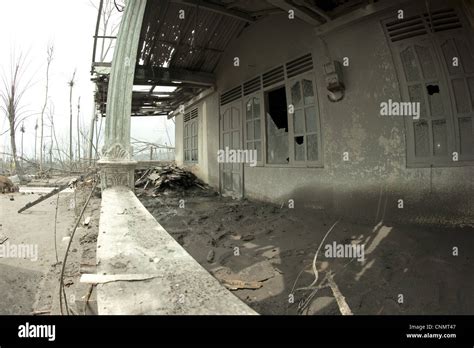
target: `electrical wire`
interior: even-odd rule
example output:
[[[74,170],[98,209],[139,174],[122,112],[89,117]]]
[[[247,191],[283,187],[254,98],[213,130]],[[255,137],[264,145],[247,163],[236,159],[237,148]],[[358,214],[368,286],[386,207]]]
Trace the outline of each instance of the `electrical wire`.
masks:
[[[124,10],[125,6],[121,6],[117,5],[117,4],[116,0],[114,0],[114,5],[118,12],[124,12]]]
[[[332,225],[325,235],[320,244],[316,252],[313,260],[312,267],[315,278],[311,284],[309,286],[301,288],[296,289],[297,291],[302,290],[308,290],[313,289],[314,285],[317,283],[319,275],[316,265],[318,255],[321,248],[325,240],[329,234],[339,222],[341,220],[338,220]]]
[[[82,209],[80,214],[77,219],[75,226],[71,234],[66,251],[64,255],[61,272],[60,279],[60,287],[59,291],[60,301],[60,311],[62,316],[63,314],[62,297],[64,296],[65,307],[68,315],[69,315],[69,309],[68,305],[65,291],[64,286],[64,277],[65,267],[67,260],[68,255],[74,236],[83,216],[85,211],[96,188],[98,183],[97,176],[95,182],[87,199]]]

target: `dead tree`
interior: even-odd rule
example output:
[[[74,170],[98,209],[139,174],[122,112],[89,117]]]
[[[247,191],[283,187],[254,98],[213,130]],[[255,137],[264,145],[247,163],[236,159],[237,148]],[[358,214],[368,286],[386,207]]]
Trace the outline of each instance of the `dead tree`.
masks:
[[[46,76],[45,97],[43,106],[41,111],[40,122],[40,155],[39,166],[41,172],[43,168],[43,153],[44,129],[44,116],[48,101],[49,83],[49,74],[50,66],[53,59],[54,46],[47,46],[47,59]]]
[[[70,112],[69,133],[69,157],[71,169],[72,171],[72,166],[74,157],[73,150],[73,118],[72,103],[72,99],[73,89],[75,82],[74,82],[76,71],[77,70],[75,70],[70,81],[69,80],[68,84],[70,88],[70,95],[69,100]]]
[[[100,15],[100,22],[96,23],[99,26],[97,31],[100,36],[109,37],[113,37],[117,33],[120,23],[118,16],[119,12],[118,7],[123,7],[123,5],[118,4],[117,0],[98,0],[99,4],[93,3],[95,1],[89,0],[89,3],[96,9],[101,12]],[[105,39],[102,39],[101,43],[100,52],[99,62],[105,62],[109,52],[113,47],[114,40],[109,38],[107,44]]]
[[[16,143],[16,132],[18,125],[23,123],[23,121],[31,115],[25,115],[24,107],[22,105],[22,98],[29,87],[31,80],[24,84],[22,82],[24,71],[23,72],[24,65],[26,65],[24,57],[21,54],[18,59],[13,59],[11,63],[10,73],[8,77],[3,73],[2,79],[3,85],[0,91],[0,110],[2,110],[8,119],[9,125],[11,150],[15,167],[15,173],[22,175],[23,171],[21,164],[18,160],[18,157]]]
[[[38,121],[36,118],[35,124],[35,128],[34,126],[35,132],[35,140],[34,153],[35,151],[34,155],[34,159],[36,162],[37,158],[37,137],[38,125]]]
[[[54,118],[54,104],[50,103],[48,111],[48,115],[51,127],[52,142],[54,141],[56,145],[56,148],[59,162],[63,165],[63,161],[62,159],[61,152],[55,129]]]
[[[81,156],[81,149],[80,124],[80,96],[78,97],[77,112],[77,159],[80,166]]]
[[[22,125],[20,128],[20,132],[22,133],[21,136],[21,155],[22,161],[23,163],[24,153],[24,139],[25,127],[23,122]]]

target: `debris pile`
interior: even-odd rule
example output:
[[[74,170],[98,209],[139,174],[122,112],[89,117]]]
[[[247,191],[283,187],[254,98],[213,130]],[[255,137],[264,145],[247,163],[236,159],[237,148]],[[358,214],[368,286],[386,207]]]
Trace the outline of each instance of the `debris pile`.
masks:
[[[187,190],[196,187],[206,190],[209,189],[207,185],[197,178],[193,173],[173,165],[165,165],[167,166],[157,167],[145,170],[139,170],[135,172],[137,179],[135,183],[135,187],[140,187],[146,190],[148,188],[154,188],[154,192],[162,192],[169,189],[172,190]]]

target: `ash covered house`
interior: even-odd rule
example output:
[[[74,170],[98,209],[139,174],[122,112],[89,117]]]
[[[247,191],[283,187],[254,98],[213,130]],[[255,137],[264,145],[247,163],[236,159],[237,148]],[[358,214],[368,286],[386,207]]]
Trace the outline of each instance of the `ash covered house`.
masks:
[[[474,4],[473,0],[445,1],[278,0],[256,1],[135,0],[127,3],[110,74],[97,78],[99,92],[107,95],[101,106],[107,115],[104,155],[101,161],[103,188],[133,185],[133,163],[130,152],[130,114],[172,117],[176,120],[176,163],[189,169],[223,194],[277,203],[293,201],[296,206],[326,210],[332,214],[356,220],[457,225],[472,225],[474,220]],[[218,163],[218,150],[256,150],[257,166],[240,163]]]
[[[473,1],[273,1],[150,1],[137,6],[135,32],[128,31],[127,41],[138,48],[133,81],[132,115],[146,114],[176,117],[176,162],[188,167],[203,180],[227,194],[279,203],[291,199],[297,204],[324,208],[337,214],[356,218],[404,221],[463,223],[473,219],[474,109]],[[218,164],[217,152],[226,148],[257,150],[257,166],[233,163]],[[419,114],[398,112],[392,107],[384,114],[382,104],[396,105],[407,102],[419,103]],[[103,83],[99,90],[103,92],[108,83]]]
[[[175,85],[177,89],[169,100],[163,99],[158,109],[176,120],[176,161],[225,194],[279,203],[292,199],[297,204],[322,208],[340,215],[359,219],[438,223],[465,223],[473,221],[474,107],[474,67],[473,2],[469,1],[270,1],[148,1],[141,28],[135,82],[152,95],[156,85]],[[224,148],[257,150],[258,166],[232,163],[218,164],[217,151]],[[402,102],[418,103],[419,112],[404,114]],[[382,111],[384,102],[388,105],[388,112]]]

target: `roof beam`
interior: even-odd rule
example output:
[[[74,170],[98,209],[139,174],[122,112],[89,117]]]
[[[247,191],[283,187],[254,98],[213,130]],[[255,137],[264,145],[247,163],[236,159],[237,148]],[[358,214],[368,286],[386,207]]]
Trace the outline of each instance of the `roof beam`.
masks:
[[[331,18],[321,9],[317,6],[312,3],[308,0],[294,0],[294,3],[303,7],[305,7],[311,11],[316,13],[317,15],[321,17],[327,22],[331,21]]]
[[[346,14],[336,18],[331,21],[324,24],[315,29],[317,35],[322,35],[337,29],[343,28],[356,22],[380,12],[395,8],[400,8],[401,5],[409,2],[411,0],[393,0],[389,1],[383,1],[375,3],[370,3],[352,11]]]
[[[171,0],[171,2],[176,3],[197,7],[213,12],[217,13],[237,19],[243,21],[251,23],[256,21],[256,19],[252,17],[245,12],[233,9],[229,9],[224,6],[218,5],[218,4],[200,0]]]
[[[318,16],[312,11],[304,7],[297,6],[291,3],[287,0],[265,0],[274,6],[279,8],[287,12],[293,10],[296,17],[300,19],[313,26],[318,26],[322,24],[319,16]]]
[[[214,86],[216,82],[215,74],[181,69],[156,67],[150,68],[146,68],[140,66],[136,68],[135,75],[135,84],[140,85],[161,85],[175,81],[179,81],[184,84],[187,83],[203,86]]]

